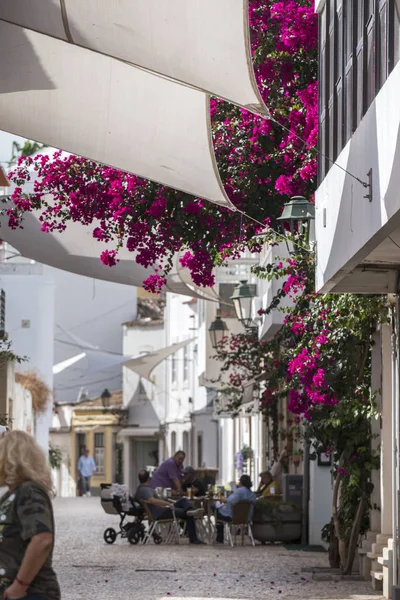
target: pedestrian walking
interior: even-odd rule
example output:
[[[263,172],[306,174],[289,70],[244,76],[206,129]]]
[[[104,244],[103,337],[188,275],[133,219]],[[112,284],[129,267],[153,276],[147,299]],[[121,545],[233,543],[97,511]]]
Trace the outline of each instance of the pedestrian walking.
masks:
[[[78,465],[78,471],[80,476],[82,495],[89,497],[91,496],[90,487],[91,478],[93,474],[96,470],[96,465],[94,459],[90,456],[90,452],[88,448],[85,448],[79,460]]]
[[[7,485],[8,491],[0,499],[0,597],[4,599],[45,600],[60,600],[60,590],[56,575],[52,567],[52,557],[54,545],[54,519],[51,499],[52,489],[51,473],[44,453],[32,437],[25,432],[16,430],[5,434],[0,439],[0,486]]]

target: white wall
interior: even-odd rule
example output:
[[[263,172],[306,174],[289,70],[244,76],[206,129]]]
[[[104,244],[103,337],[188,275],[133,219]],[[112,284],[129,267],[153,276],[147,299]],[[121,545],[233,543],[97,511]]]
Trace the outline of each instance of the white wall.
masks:
[[[6,329],[12,342],[14,352],[21,356],[27,356],[29,360],[18,367],[21,371],[35,370],[51,390],[53,385],[52,370],[53,366],[54,302],[55,287],[54,280],[44,275],[41,265],[7,265],[1,264],[0,269],[0,286],[6,291]],[[51,424],[53,405],[50,397],[47,412],[38,416],[36,420],[35,435],[38,442],[47,453],[49,437],[48,431]]]
[[[371,203],[364,197],[368,191],[350,175],[333,165],[318,189],[316,195],[316,232],[318,261],[316,276],[316,289],[330,290],[353,269],[381,242],[400,224],[400,133],[399,91],[400,87],[400,62],[395,67],[367,112],[353,136],[339,156],[337,162],[342,167],[363,181],[367,181],[367,173],[372,167],[373,173],[373,198]]]
[[[20,384],[16,383],[14,388],[13,407],[12,413],[13,425],[13,429],[22,430],[34,436],[34,416],[32,404],[32,397],[30,392]]]
[[[74,497],[76,494],[76,485],[71,473],[71,436],[70,432],[58,432],[52,431],[50,434],[50,439],[52,446],[62,451],[62,464],[60,469],[52,469],[52,475],[53,483],[58,497]]]
[[[265,340],[271,339],[284,323],[285,314],[278,309],[274,309],[268,314],[264,315],[260,318],[259,333],[259,338]],[[285,278],[277,279],[273,278],[270,282],[268,279],[259,280],[258,285],[258,296],[261,300],[261,308],[265,309],[269,307],[272,301],[285,282]],[[289,257],[288,250],[285,241],[278,244],[279,245],[266,247],[261,262],[261,266],[278,263],[281,259],[285,259]],[[293,301],[288,295],[280,300],[280,307],[285,308],[293,306]]]

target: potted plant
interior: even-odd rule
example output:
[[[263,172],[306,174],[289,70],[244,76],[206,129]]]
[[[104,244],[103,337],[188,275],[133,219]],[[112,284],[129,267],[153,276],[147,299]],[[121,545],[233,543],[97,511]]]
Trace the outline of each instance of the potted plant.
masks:
[[[298,467],[302,459],[303,452],[300,450],[294,449],[292,454],[292,458],[293,464],[297,467]]]
[[[262,542],[292,542],[298,540],[301,536],[301,528],[302,516],[301,509],[296,505],[286,502],[262,498],[256,501],[254,512],[252,529],[254,538]]]

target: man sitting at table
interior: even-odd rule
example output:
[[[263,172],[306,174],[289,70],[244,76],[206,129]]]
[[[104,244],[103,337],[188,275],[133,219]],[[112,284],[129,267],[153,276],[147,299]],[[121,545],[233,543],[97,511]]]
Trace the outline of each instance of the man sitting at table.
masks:
[[[183,472],[182,489],[185,492],[187,492],[188,488],[191,488],[193,497],[205,497],[206,491],[205,484],[201,480],[196,477],[195,469],[190,466],[186,466]]]
[[[224,542],[224,526],[223,522],[230,522],[232,519],[232,507],[237,503],[246,501],[250,503],[249,515],[248,520],[251,522],[254,510],[254,505],[256,501],[256,497],[255,493],[251,491],[252,483],[249,475],[242,475],[240,479],[236,490],[226,499],[220,501],[226,503],[217,508],[217,522],[216,529],[217,531],[216,542],[223,544]]]
[[[175,491],[179,496],[182,492],[183,463],[185,458],[185,453],[182,451],[177,451],[173,457],[166,460],[158,467],[151,478],[150,487],[154,489],[158,487],[165,488],[170,488]]]
[[[175,515],[178,520],[185,520],[187,523],[187,530],[190,542],[193,544],[199,544],[203,543],[197,537],[194,517],[203,517],[203,509],[192,510],[190,504],[186,499],[182,499],[175,503],[159,497],[150,485],[150,475],[148,471],[142,470],[138,474],[139,484],[134,497],[139,501],[143,501],[149,504],[149,508],[153,518],[158,520],[169,519],[173,519],[173,513],[172,508],[174,508]]]
[[[275,481],[274,481],[270,471],[266,471],[259,474],[261,479],[259,487],[256,493],[257,496],[262,497],[266,497],[281,494],[280,485]]]

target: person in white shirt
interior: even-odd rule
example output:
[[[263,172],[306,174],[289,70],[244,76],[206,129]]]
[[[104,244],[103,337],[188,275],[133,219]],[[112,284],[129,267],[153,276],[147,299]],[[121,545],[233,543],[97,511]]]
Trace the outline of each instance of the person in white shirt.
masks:
[[[86,447],[80,458],[78,464],[78,471],[80,475],[81,482],[82,488],[82,495],[90,497],[91,495],[90,488],[90,484],[91,478],[93,474],[96,470],[96,465],[94,459],[90,455],[90,451]]]
[[[273,480],[276,481],[280,488],[283,489],[282,484],[282,480],[283,474],[288,471],[288,454],[286,450],[283,450],[280,455],[278,460],[272,466],[270,470],[271,475]]]

